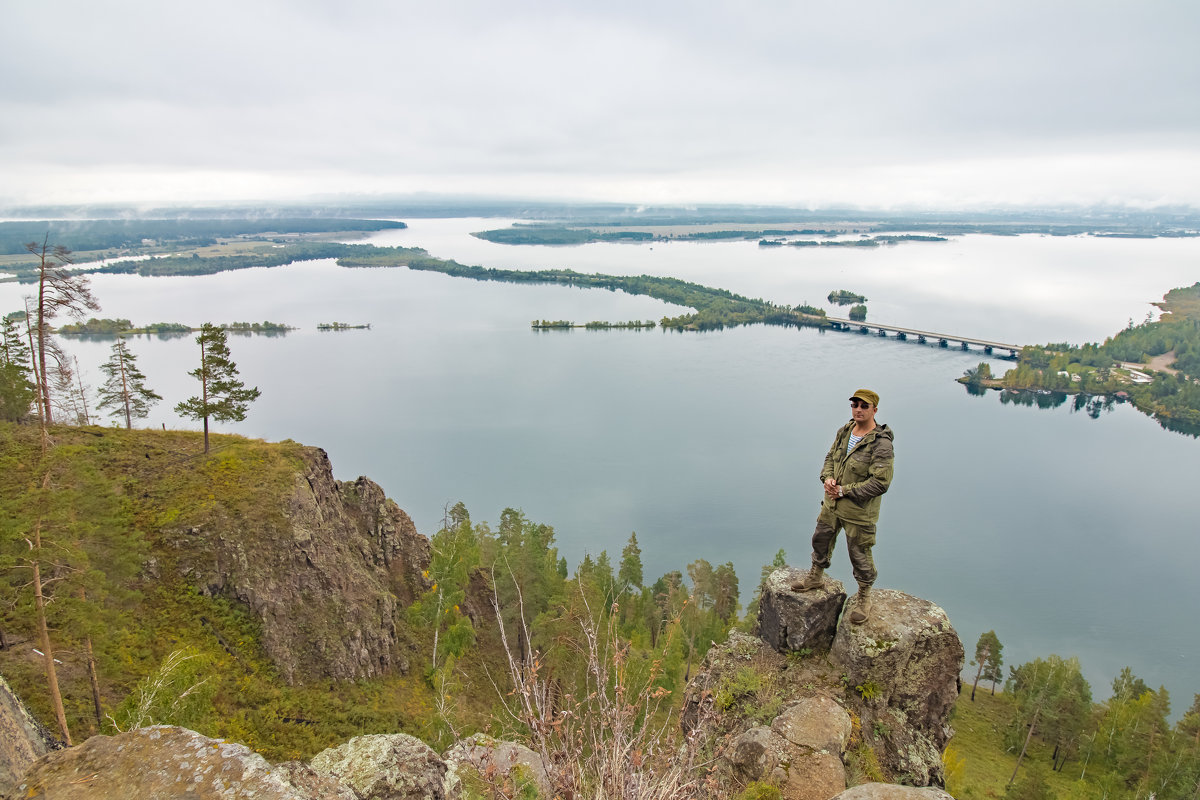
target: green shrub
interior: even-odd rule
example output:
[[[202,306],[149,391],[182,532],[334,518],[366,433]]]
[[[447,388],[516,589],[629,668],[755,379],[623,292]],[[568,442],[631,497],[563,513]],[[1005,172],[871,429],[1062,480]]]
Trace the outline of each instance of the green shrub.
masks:
[[[743,791],[736,795],[735,800],[781,800],[781,793],[780,789],[767,783],[759,781],[754,781],[747,785]]]

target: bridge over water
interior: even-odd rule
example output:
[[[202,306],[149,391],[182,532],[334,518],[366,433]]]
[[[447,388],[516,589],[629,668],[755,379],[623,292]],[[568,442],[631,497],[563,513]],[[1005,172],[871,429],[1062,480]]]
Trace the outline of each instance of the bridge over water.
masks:
[[[913,336],[921,343],[933,342],[944,348],[949,346],[950,342],[956,342],[963,351],[968,350],[972,344],[982,349],[989,356],[998,350],[1007,350],[1009,358],[1016,358],[1023,345],[986,340],[978,338],[878,323],[830,317],[824,318],[833,329],[864,334],[873,333],[882,338],[894,333],[896,339],[905,340]]]

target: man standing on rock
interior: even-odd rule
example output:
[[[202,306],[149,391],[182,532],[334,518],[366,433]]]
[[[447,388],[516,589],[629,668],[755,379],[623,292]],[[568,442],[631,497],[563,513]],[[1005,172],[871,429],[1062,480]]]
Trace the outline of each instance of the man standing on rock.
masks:
[[[854,578],[859,587],[849,619],[852,624],[863,624],[870,614],[870,589],[877,575],[871,551],[875,541],[881,498],[889,487],[893,473],[893,434],[887,425],[875,423],[879,394],[867,389],[858,389],[850,399],[852,420],[838,430],[824,461],[820,476],[825,494],[812,539],[812,567],[805,579],[794,582],[791,590],[803,593],[823,586],[823,573],[829,566],[839,530],[844,529]]]

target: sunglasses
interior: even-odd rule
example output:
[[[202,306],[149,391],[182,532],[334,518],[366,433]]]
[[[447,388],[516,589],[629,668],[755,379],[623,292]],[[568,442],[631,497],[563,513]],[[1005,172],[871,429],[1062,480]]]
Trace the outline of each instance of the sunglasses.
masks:
[[[866,408],[870,408],[871,404],[865,401],[857,399],[850,399],[850,404],[851,408],[857,408],[861,407]]]

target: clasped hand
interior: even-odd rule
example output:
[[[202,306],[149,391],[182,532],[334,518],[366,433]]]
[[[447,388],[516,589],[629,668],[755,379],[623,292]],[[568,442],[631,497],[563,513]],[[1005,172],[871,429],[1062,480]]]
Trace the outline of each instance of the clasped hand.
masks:
[[[824,480],[824,490],[827,497],[834,500],[838,499],[840,487],[832,477]]]

